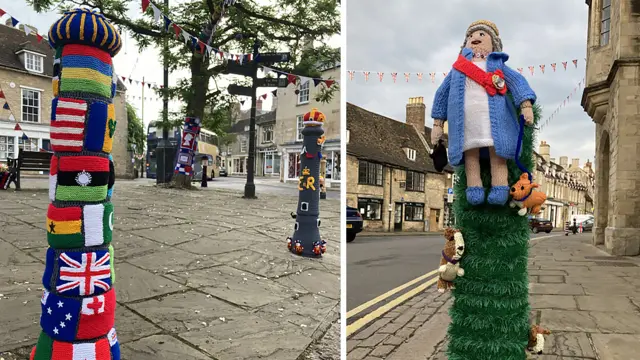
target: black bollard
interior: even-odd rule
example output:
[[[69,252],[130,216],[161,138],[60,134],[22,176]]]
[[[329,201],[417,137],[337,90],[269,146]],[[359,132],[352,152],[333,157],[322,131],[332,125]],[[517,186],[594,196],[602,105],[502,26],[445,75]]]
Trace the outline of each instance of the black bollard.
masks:
[[[319,231],[320,224],[319,213],[320,185],[320,161],[322,157],[321,150],[324,139],[322,126],[326,116],[315,108],[303,116],[304,129],[302,130],[303,140],[303,148],[301,154],[301,172],[298,185],[299,195],[299,200],[295,218],[295,230],[293,236],[287,238],[288,249],[292,252],[305,257],[320,257],[326,250],[326,241],[321,239]]]
[[[202,162],[202,172],[201,187],[205,188],[208,187],[207,180],[207,171],[208,157],[206,156],[202,156],[201,160]]]

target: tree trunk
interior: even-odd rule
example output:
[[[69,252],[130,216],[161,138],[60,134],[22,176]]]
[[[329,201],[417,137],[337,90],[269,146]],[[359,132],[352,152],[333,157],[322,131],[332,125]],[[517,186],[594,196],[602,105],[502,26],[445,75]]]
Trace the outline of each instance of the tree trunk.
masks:
[[[192,176],[188,176],[184,174],[178,173],[179,174],[174,174],[173,181],[173,187],[183,189],[191,189],[192,187],[191,182]]]
[[[455,194],[454,211],[457,226],[463,233],[465,244],[465,253],[460,263],[465,272],[464,276],[455,279],[455,288],[452,293],[454,300],[450,311],[451,323],[448,333],[449,339],[448,360],[484,360],[488,359],[517,360],[525,360],[530,327],[529,323],[530,309],[528,297],[528,249],[530,236],[527,216],[519,216],[514,209],[505,206],[499,207],[488,205],[470,206],[465,197],[466,179],[465,168],[461,167],[457,170],[458,180],[454,187]],[[534,135],[532,126],[525,129],[520,161],[530,171],[535,171],[532,156]],[[510,184],[514,184],[522,173],[511,159],[508,163]],[[490,170],[488,161],[481,164],[483,184],[485,188],[490,188]],[[535,123],[539,122],[540,108],[534,107]]]

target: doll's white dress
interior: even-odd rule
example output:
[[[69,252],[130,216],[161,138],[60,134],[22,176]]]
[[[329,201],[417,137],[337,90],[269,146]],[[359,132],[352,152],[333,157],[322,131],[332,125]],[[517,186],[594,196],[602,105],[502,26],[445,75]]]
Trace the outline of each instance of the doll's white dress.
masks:
[[[480,85],[470,78],[466,76],[465,83],[464,108],[464,139],[463,150],[466,151],[472,149],[486,147],[492,147],[494,143],[491,132],[491,124],[489,110],[489,96],[485,88]],[[486,61],[471,62],[486,72]]]

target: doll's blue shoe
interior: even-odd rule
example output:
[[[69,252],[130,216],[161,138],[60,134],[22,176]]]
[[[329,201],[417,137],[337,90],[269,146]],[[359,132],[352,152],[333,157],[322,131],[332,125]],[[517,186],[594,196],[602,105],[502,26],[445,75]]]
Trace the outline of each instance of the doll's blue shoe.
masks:
[[[509,194],[509,186],[493,186],[490,190],[487,200],[488,203],[494,205],[503,205],[507,202]]]
[[[485,189],[482,187],[468,187],[466,190],[466,197],[469,204],[474,206],[479,205],[483,203],[485,199]]]

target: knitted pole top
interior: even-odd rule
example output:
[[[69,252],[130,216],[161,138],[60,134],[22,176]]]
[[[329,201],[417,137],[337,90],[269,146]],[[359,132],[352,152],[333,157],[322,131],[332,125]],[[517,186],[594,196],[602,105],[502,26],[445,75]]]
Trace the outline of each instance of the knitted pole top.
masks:
[[[120,35],[113,25],[101,14],[93,10],[78,8],[64,13],[64,15],[53,24],[49,32],[49,41],[53,48],[57,48],[62,45],[69,44],[83,44],[93,46],[109,53],[112,57],[116,55],[122,47],[122,39]]]

